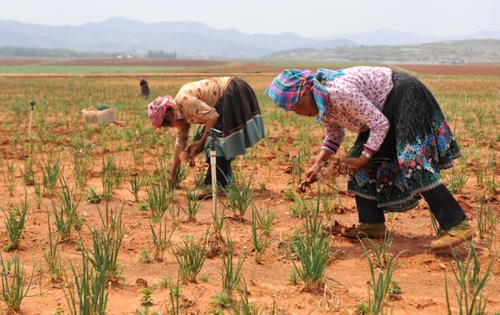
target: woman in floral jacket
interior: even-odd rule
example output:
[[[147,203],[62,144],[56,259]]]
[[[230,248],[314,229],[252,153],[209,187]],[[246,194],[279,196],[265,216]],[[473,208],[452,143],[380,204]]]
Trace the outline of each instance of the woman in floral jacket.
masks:
[[[305,173],[308,184],[317,181],[322,168],[331,156],[335,154],[343,141],[345,129],[359,133],[350,157],[342,160],[351,172],[347,190],[355,194],[360,226],[343,229],[341,233],[348,237],[383,237],[386,232],[384,212],[404,211],[414,208],[422,194],[445,234],[431,244],[431,248],[438,249],[454,246],[474,236],[474,230],[461,207],[443,183],[439,170],[453,167],[453,162],[461,153],[437,101],[423,83],[413,76],[403,72],[397,72],[385,67],[355,67],[335,71],[320,68],[316,73],[294,69],[285,70],[275,78],[266,92],[278,106],[304,116],[317,117],[317,123],[322,122],[326,130],[326,136],[315,164]]]

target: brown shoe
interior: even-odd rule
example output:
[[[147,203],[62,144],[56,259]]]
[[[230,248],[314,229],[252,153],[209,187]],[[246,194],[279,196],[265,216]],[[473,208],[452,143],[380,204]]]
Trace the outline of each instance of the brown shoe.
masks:
[[[440,249],[444,249],[448,248],[453,247],[465,241],[470,240],[474,237],[475,233],[475,229],[472,225],[468,220],[463,220],[463,221],[446,231],[439,239],[432,242],[430,247],[434,250]]]
[[[188,193],[188,197],[192,200],[198,200],[209,199],[213,197],[213,192],[211,186],[212,185],[205,185],[196,190],[189,192]],[[217,195],[220,196],[225,196],[226,194],[224,190],[219,188],[217,190]]]
[[[201,200],[207,198],[212,197],[212,191],[211,186],[207,185],[205,185],[199,189],[189,192],[188,193],[188,197],[192,200]]]
[[[345,228],[341,229],[341,235],[350,238],[356,238],[360,237],[361,238],[365,237],[374,238],[384,238],[387,230],[385,224],[386,223],[362,223],[355,227]]]

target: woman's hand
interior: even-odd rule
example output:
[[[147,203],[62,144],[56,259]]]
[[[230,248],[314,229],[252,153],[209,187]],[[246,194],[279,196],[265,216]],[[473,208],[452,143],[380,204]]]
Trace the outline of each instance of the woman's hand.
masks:
[[[300,192],[305,192],[306,188],[317,181],[318,181],[322,174],[323,167],[325,163],[321,161],[317,161],[309,170],[305,172],[305,174],[306,180],[302,181],[300,185],[297,187],[297,191]]]
[[[184,150],[185,151],[189,153],[187,154],[191,157],[194,157],[203,151],[204,145],[204,141],[201,141],[199,140],[192,143],[192,144],[187,146]]]
[[[321,162],[316,162],[309,170],[305,172],[305,176],[307,180],[309,183],[313,183],[320,179],[322,168],[325,163]]]
[[[341,174],[348,174],[352,173],[356,171],[368,162],[369,159],[366,156],[362,155],[360,157],[356,158],[344,158],[341,160],[340,171]]]

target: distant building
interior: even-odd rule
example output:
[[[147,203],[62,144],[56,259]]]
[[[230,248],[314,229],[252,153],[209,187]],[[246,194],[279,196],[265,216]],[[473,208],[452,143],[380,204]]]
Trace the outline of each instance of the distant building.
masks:
[[[441,61],[441,64],[464,64],[465,62],[465,60],[464,59],[448,58],[449,59],[445,59]]]

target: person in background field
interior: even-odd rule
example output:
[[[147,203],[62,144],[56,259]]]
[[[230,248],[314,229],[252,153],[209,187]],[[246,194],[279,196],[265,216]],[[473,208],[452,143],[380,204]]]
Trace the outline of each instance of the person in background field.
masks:
[[[140,79],[141,95],[147,100],[150,94],[150,90],[148,84],[148,83],[142,76]]]
[[[223,132],[216,142],[216,151],[217,179],[218,185],[224,187],[232,178],[231,161],[237,156],[245,154],[247,148],[251,147],[266,135],[260,109],[255,93],[245,80],[235,77],[217,77],[185,84],[178,92],[175,99],[168,95],[157,99],[148,105],[148,114],[151,124],[156,127],[178,127],[172,166],[172,178],[175,178],[181,161],[181,154],[185,152],[192,157],[203,151],[205,152],[206,162],[210,163],[208,131],[213,128]],[[205,125],[201,137],[188,146],[187,142],[191,123]],[[198,199],[212,194],[211,181],[211,166],[209,166],[204,182],[206,186],[198,191]]]
[[[425,85],[416,78],[404,72],[397,72],[385,67],[354,67],[335,71],[320,68],[316,73],[306,70],[289,69],[284,71],[275,78],[266,92],[279,107],[303,116],[316,117],[318,123],[323,122],[326,130],[325,139],[314,165],[305,173],[307,183],[313,183],[318,180],[322,170],[330,157],[336,153],[344,139],[345,129],[359,133],[350,155],[341,161],[350,174],[347,191],[354,193],[360,225],[342,229],[341,234],[347,237],[384,237],[386,232],[384,213],[410,210],[416,206],[422,195],[444,233],[440,238],[431,243],[431,249],[449,248],[474,237],[475,231],[461,207],[443,183],[440,174],[440,170],[450,168],[461,153],[438,103]]]

